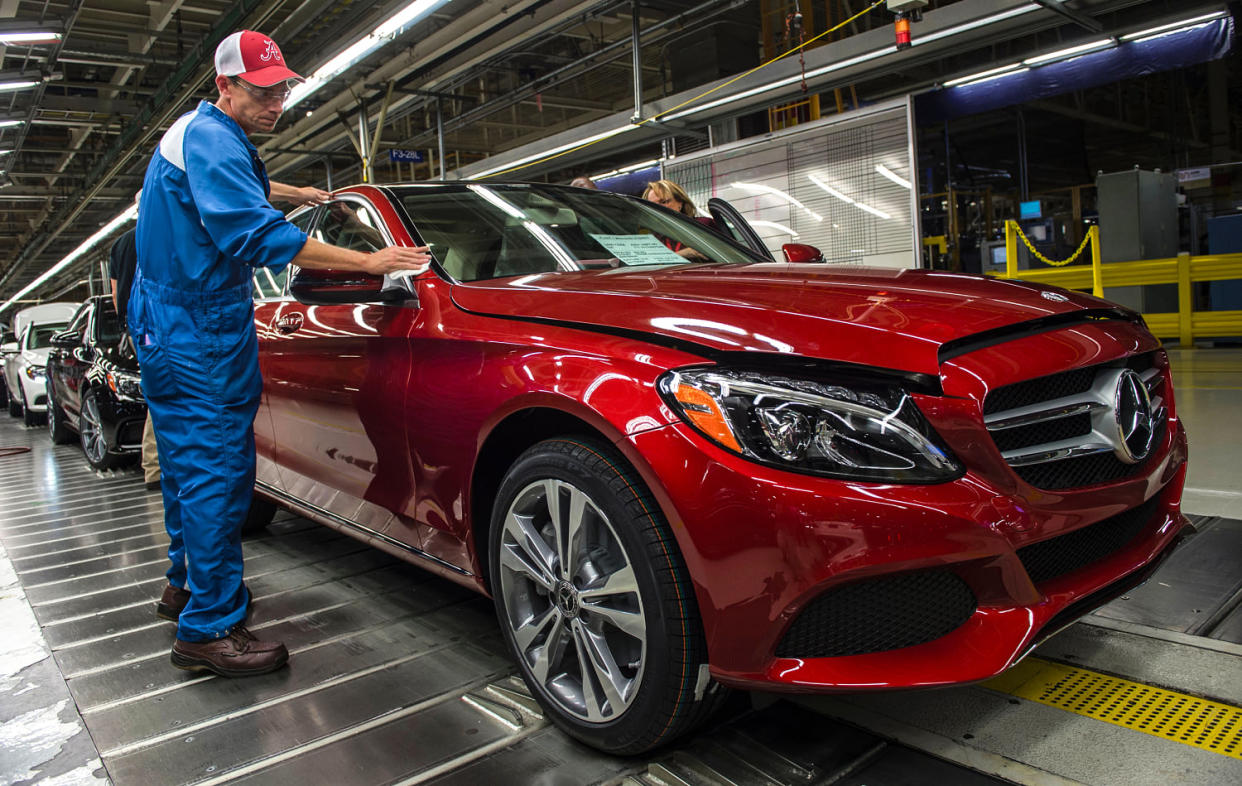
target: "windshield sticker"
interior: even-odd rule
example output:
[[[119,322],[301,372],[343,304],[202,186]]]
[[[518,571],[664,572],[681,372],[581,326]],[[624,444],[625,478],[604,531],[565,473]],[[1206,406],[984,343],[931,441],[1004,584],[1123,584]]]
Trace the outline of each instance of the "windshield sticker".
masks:
[[[665,246],[654,234],[628,234],[622,235],[589,233],[591,237],[627,266],[685,264],[687,260]]]

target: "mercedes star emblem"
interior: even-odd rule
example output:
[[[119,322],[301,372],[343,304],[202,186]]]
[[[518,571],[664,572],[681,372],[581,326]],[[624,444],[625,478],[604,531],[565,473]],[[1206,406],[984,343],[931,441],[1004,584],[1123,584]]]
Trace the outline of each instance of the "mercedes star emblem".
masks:
[[[1135,464],[1146,458],[1151,451],[1155,430],[1154,417],[1150,397],[1141,377],[1134,370],[1126,369],[1118,378],[1114,395],[1114,411],[1119,440],[1116,447],[1116,456],[1126,463]]]

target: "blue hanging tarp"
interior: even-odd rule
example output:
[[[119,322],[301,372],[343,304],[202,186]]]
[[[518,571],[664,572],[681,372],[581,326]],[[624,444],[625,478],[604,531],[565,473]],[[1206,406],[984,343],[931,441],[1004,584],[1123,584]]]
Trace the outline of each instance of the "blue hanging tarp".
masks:
[[[976,83],[941,89],[915,96],[916,116],[920,124],[931,123],[1115,82],[1122,80],[1190,66],[1224,57],[1232,48],[1234,27],[1232,17],[1228,16],[1199,26],[1149,39],[1126,42],[1105,50],[1086,54],[1064,61],[1035,66],[1027,70]]]

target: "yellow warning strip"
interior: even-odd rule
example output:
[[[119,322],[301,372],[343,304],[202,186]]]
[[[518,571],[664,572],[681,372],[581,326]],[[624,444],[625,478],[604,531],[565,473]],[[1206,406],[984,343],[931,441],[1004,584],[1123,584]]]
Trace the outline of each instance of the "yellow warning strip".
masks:
[[[1032,657],[1028,658],[1001,675],[984,683],[983,687],[1237,759],[1242,759],[1242,708]]]

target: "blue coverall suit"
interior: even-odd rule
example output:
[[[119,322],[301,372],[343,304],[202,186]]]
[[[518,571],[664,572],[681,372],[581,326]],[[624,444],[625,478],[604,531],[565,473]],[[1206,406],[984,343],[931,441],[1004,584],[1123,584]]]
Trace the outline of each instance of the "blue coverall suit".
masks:
[[[205,100],[196,110],[179,118],[164,136],[146,171],[136,232],[139,262],[129,305],[129,323],[142,371],[142,386],[157,434],[166,528],[170,537],[168,581],[193,595],[179,619],[177,638],[196,643],[223,637],[244,619],[248,596],[242,582],[243,566],[240,533],[252,496],[255,471],[254,421],[262,391],[251,292],[253,268],[263,266],[279,271],[302,249],[307,237],[267,202],[270,184],[258,153],[236,121]]]

